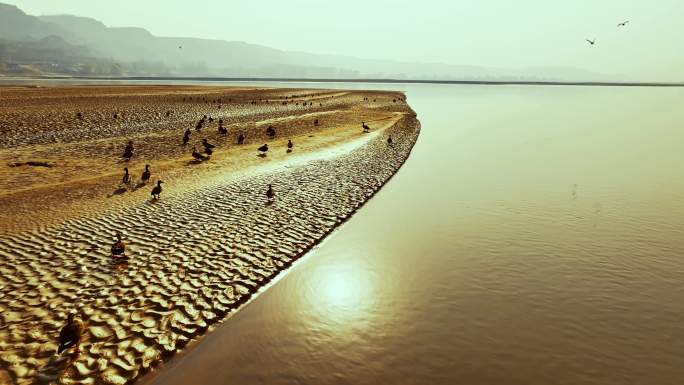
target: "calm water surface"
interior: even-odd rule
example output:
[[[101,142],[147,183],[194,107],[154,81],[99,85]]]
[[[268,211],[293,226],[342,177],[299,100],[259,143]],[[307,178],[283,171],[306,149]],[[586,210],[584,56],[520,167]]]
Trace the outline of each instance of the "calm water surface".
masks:
[[[684,111],[683,89],[568,87],[308,84],[312,87],[402,89],[422,123],[422,133],[410,159],[393,180],[344,226],[263,293],[195,347],[175,360],[152,383],[260,384],[684,384]]]

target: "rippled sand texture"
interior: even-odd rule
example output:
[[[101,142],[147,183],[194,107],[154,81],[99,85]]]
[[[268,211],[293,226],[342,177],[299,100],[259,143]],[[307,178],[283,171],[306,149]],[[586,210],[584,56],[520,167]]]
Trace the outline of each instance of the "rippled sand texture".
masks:
[[[419,124],[401,94],[302,90],[242,90],[222,88],[137,87],[55,88],[51,89],[2,89],[0,110],[2,174],[0,203],[8,215],[3,217],[0,246],[0,383],[126,383],[159,363],[229,314],[352,214],[396,172],[408,156],[419,132]],[[137,155],[128,163],[136,179],[146,162],[153,166],[153,181],[160,177],[166,182],[160,201],[149,200],[150,186],[118,188],[123,163],[119,158],[122,146],[131,137],[136,144]],[[180,147],[182,132],[205,113],[217,119],[198,136],[193,132],[193,143],[206,136],[218,149],[210,161],[194,165],[187,147]],[[76,309],[86,326],[79,352],[55,356],[57,334],[70,310]],[[109,254],[115,231],[122,231],[130,261],[118,264]],[[271,146],[268,157],[257,158],[255,148],[267,141]],[[54,166],[5,166],[10,162],[38,161]],[[218,116],[223,118],[230,133],[224,137],[216,132]],[[268,183],[273,184],[277,198],[270,204],[264,193]],[[273,123],[279,135],[268,141],[263,129]],[[249,142],[242,146],[235,145],[236,132],[245,132]],[[285,153],[286,138],[293,138],[295,152]],[[371,124],[371,134],[361,134],[361,120]],[[116,110],[127,120],[112,122],[111,111]],[[71,119],[77,110],[83,111],[85,122]],[[200,102],[182,102],[189,95],[200,96]],[[221,106],[201,101],[222,98]],[[303,100],[315,100],[312,106],[302,107]],[[321,120],[318,126],[311,124],[315,117]],[[298,96],[292,107],[290,95]],[[395,144],[387,145],[388,134]],[[287,94],[288,105],[281,104]]]

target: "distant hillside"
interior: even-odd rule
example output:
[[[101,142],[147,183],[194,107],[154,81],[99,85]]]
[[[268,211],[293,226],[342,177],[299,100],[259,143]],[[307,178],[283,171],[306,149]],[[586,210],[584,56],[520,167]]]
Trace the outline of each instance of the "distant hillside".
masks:
[[[119,73],[129,75],[260,77],[341,78],[356,78],[361,77],[388,78],[493,80],[610,80],[589,72],[570,68],[510,70],[428,63],[411,63],[383,60],[364,59],[334,55],[325,55],[286,51],[243,42],[177,37],[158,37],[141,28],[128,28],[108,27],[95,19],[68,15],[43,16],[37,17],[28,15],[15,6],[0,3],[0,39],[10,42],[15,49],[26,43],[26,50],[36,41],[48,37],[59,37],[64,56],[64,63],[57,53],[49,57],[60,64],[69,64],[75,56],[72,47],[82,47],[80,58],[84,65],[99,61],[94,74],[106,74]],[[3,55],[0,47],[0,61],[16,65],[17,58]]]
[[[0,38],[8,40],[37,40],[52,35],[60,36],[66,38],[73,38],[70,32],[55,24],[39,20],[37,17],[27,15],[16,6],[0,3]]]

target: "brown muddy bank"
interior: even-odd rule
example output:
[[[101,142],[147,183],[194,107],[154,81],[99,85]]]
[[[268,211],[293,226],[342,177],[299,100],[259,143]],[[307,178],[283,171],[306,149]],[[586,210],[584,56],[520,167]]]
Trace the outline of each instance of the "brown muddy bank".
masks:
[[[43,102],[34,104],[18,89],[3,89],[1,111],[4,139],[0,146],[4,178],[0,200],[8,210],[0,242],[0,350],[0,379],[16,383],[50,382],[67,383],[126,383],[147,371],[222,320],[351,215],[399,169],[408,156],[421,128],[400,94],[387,92],[240,89],[185,87],[76,87],[68,89],[40,90]],[[138,176],[144,163],[153,164],[153,182],[159,178],[166,182],[160,201],[149,200],[150,184],[111,195],[126,164]],[[76,310],[86,326],[79,353],[54,356],[58,331],[71,310]],[[184,129],[191,127],[194,146],[204,137],[218,146],[210,162],[193,163],[186,148],[179,144]],[[115,231],[121,231],[128,246],[129,259],[125,264],[112,260],[109,250]],[[128,163],[121,161],[119,148],[131,137],[136,144],[137,155]],[[193,123],[204,114],[214,117],[214,124],[195,133]],[[56,167],[8,167],[6,163],[38,160]],[[113,104],[131,118],[125,122],[109,122]],[[53,128],[50,123],[70,119],[75,110],[84,111],[78,120]],[[272,147],[266,158],[257,157],[255,148],[266,142]],[[268,183],[273,185],[277,197],[270,203],[264,193]],[[228,136],[216,132],[219,116],[229,128]],[[268,138],[263,129],[271,124],[278,130],[275,139]],[[234,143],[238,131],[249,139],[242,147]],[[284,144],[290,137],[296,145],[293,153],[286,153]],[[360,121],[370,122],[371,133],[361,133]],[[223,103],[205,103],[213,97]],[[93,113],[97,118],[82,124]]]

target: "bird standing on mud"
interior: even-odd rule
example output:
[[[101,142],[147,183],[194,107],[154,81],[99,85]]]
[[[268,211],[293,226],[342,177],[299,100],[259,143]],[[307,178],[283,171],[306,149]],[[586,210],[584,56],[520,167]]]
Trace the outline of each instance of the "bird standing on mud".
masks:
[[[159,197],[162,191],[162,189],[161,184],[164,183],[160,180],[154,188],[152,189],[151,194],[151,195],[155,200],[159,199]]]
[[[370,128],[369,126],[364,123],[366,122],[362,122],[363,133],[364,132],[369,132]]]
[[[268,188],[266,192],[266,195],[269,201],[273,199],[275,195],[275,193],[272,188],[272,185],[270,184],[269,183]]]
[[[60,354],[66,350],[72,347],[79,345],[83,329],[83,325],[82,320],[74,319],[75,313],[69,313],[66,325],[63,326],[60,332],[59,339],[59,344],[57,350],[57,354]]]
[[[123,155],[122,157],[127,159],[128,161],[133,156],[134,146],[133,148],[133,143],[130,139],[124,150]]]
[[[116,240],[114,244],[112,244],[111,249],[112,256],[125,256],[125,251],[126,247],[124,242],[123,242],[121,237],[121,233],[117,231],[116,234]]]
[[[145,169],[141,176],[141,179],[142,183],[147,183],[149,180],[151,176],[151,173],[149,169],[149,165],[145,165]]]
[[[288,138],[287,148],[287,152],[291,152],[293,148],[293,144],[291,140],[289,139]]]
[[[241,133],[238,137],[237,142],[238,145],[242,145],[244,142],[245,138],[244,134]]]
[[[191,133],[190,129],[187,129],[184,134],[183,139],[183,145],[186,145],[189,141]]]
[[[268,150],[269,149],[267,144],[264,144],[258,148],[258,151],[263,155],[265,155]]]
[[[123,177],[122,178],[122,183],[126,185],[130,184],[131,180],[131,179],[128,168],[126,168],[128,167],[124,168],[125,173]]]
[[[387,141],[388,145],[392,145],[393,144],[393,140],[391,135],[389,135],[387,139]]]
[[[275,137],[276,133],[275,129],[270,125],[269,126],[266,131],[267,135],[272,138]]]
[[[213,144],[209,143],[207,139],[206,138],[202,140],[203,147],[204,145],[205,153],[209,156],[211,156],[213,152],[213,150],[212,149],[216,147]]]
[[[192,155],[194,159],[198,160],[199,161],[204,161],[208,159],[207,157],[198,152],[197,153],[196,147],[193,147]]]

